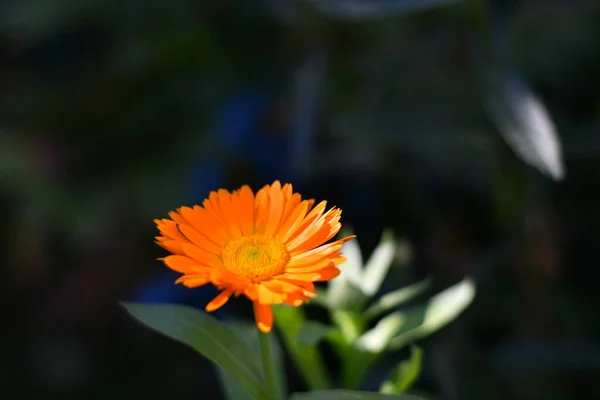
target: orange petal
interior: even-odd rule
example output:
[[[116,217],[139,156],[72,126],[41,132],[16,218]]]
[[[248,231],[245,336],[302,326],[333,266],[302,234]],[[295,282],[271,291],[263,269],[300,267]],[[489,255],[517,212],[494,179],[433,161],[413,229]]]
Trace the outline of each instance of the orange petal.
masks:
[[[302,245],[313,236],[319,232],[323,227],[325,223],[325,218],[321,217],[306,227],[306,229],[300,233],[292,240],[288,242],[286,246],[289,251],[293,251]]]
[[[298,292],[308,297],[316,297],[314,284],[310,281],[294,279],[294,278],[286,276],[281,276],[273,280],[277,282],[282,285],[284,292],[289,293]]]
[[[174,254],[183,255],[184,253],[182,247],[183,241],[179,240],[173,240],[169,239],[165,240],[164,239],[160,240],[159,238],[156,243],[167,250]]]
[[[240,210],[234,206],[232,195],[227,191],[221,188],[218,192],[218,199],[220,208],[220,212],[223,219],[226,223],[226,227],[232,238],[237,238],[242,236],[242,231],[240,225],[240,220],[239,216]]]
[[[339,276],[340,272],[341,272],[338,268],[334,267],[329,267],[331,268],[327,268],[320,271],[320,277],[316,280],[314,281],[327,281]]]
[[[272,236],[276,231],[278,226],[279,226],[284,207],[284,199],[280,183],[279,181],[275,181],[269,190],[269,211],[267,223],[265,227],[264,235]]]
[[[333,266],[332,266],[315,271],[301,272],[290,272],[285,274],[286,277],[292,279],[300,281],[317,282],[322,282],[330,280],[334,278],[340,274],[340,270]]]
[[[272,310],[270,305],[262,305],[257,302],[253,302],[255,317],[257,324],[259,330],[264,333],[270,333],[273,323],[273,315]]]
[[[302,236],[304,236],[300,243],[293,247],[290,244],[288,248],[291,250],[302,251],[306,251],[312,249],[321,245],[329,240],[339,232],[341,225],[339,222],[341,215],[341,210],[333,208],[326,213],[320,218],[324,219],[324,223],[320,225],[318,230],[307,231],[309,234],[304,233],[296,238],[297,241]]]
[[[300,193],[294,193],[288,194],[286,191],[287,183],[283,188],[284,196],[284,210],[282,214],[282,222],[286,221],[293,211],[302,201]],[[289,191],[291,191],[291,185],[288,186],[290,187]]]
[[[181,240],[186,240],[179,231],[177,227],[177,223],[171,220],[165,219],[160,220],[154,220],[160,232],[164,237],[168,239]]]
[[[181,207],[179,211],[185,220],[182,224],[191,226],[210,241],[218,246],[222,246],[229,237],[222,223],[217,218],[217,217],[202,207],[196,205],[192,208],[186,207]]]
[[[289,183],[287,183],[283,185],[281,190],[283,195],[284,203],[286,203],[290,200],[294,193],[293,192],[293,188],[291,184]]]
[[[255,197],[255,231],[260,234],[264,233],[268,220],[270,208],[269,205],[270,201],[269,194],[269,190],[270,186],[266,185],[258,191]]]
[[[240,219],[240,227],[244,235],[252,235],[254,232],[254,195],[249,186],[245,185],[238,192],[234,198],[234,207],[239,210],[238,215]]]
[[[303,260],[307,263],[317,261],[323,257],[338,251],[342,248],[344,242],[350,240],[352,237],[329,243],[316,248],[309,251],[292,253],[291,256],[290,262],[297,262]]]
[[[301,197],[299,193],[293,193],[293,188],[291,184],[287,183],[282,186],[283,204],[283,211],[281,217],[281,222],[286,221],[287,217],[293,210],[301,201]]]
[[[301,234],[315,222],[319,218],[320,218],[325,208],[327,203],[326,201],[322,201],[310,211],[303,221],[299,228],[294,231],[291,231],[286,234],[284,238],[284,243],[288,243],[294,240],[297,236]]]
[[[177,210],[179,211],[173,211],[169,212],[169,216],[176,224],[185,223],[186,223],[186,220],[185,219],[180,213],[181,208]]]
[[[286,273],[285,276],[295,280],[307,281],[312,282],[317,281],[321,277],[320,272],[321,271],[311,271],[313,272],[295,273]]]
[[[289,293],[284,302],[284,304],[290,305],[296,307],[302,305],[305,301],[309,301],[309,298],[303,294],[299,292],[294,292],[296,293]]]
[[[283,302],[286,296],[282,293],[275,291],[271,290],[268,286],[262,284],[258,286],[258,302],[261,304],[279,304]]]
[[[200,233],[195,229],[191,226],[186,224],[180,224],[179,227],[180,232],[192,243],[207,252],[215,254],[220,254],[222,248],[207,238],[206,236]]]
[[[175,283],[182,283],[185,287],[193,288],[201,286],[206,284],[210,282],[208,274],[194,274],[192,275],[185,275],[176,280]]]
[[[182,248],[186,255],[191,258],[195,260],[198,264],[206,266],[221,266],[221,262],[219,258],[213,254],[204,251],[198,247],[193,244],[187,242],[182,244]]]
[[[321,259],[315,262],[310,262],[306,263],[305,260],[299,260],[293,264],[291,263],[286,266],[286,273],[304,273],[317,271],[328,267],[334,264],[333,259],[328,256],[326,256]]]
[[[180,255],[171,255],[164,258],[163,261],[168,267],[178,272],[185,273],[191,273],[200,270],[201,268],[198,263],[198,262],[188,257]]]
[[[226,191],[221,189],[217,192],[213,191],[209,194],[209,198],[203,201],[203,206],[206,211],[223,227],[228,234],[229,238],[234,237],[237,232],[234,225],[232,225],[228,219],[232,215],[226,216],[225,215],[222,203],[226,200],[227,195],[231,195]]]
[[[217,191],[212,191],[209,195],[202,203],[202,209],[206,210],[206,215],[211,219],[213,224],[222,228],[226,233],[229,238],[230,234],[227,229],[227,222],[223,219],[219,202],[219,195]]]
[[[231,289],[225,289],[220,293],[210,302],[206,305],[205,309],[207,312],[211,312],[216,310],[223,306],[229,299],[234,291]]]
[[[300,226],[305,218],[309,208],[309,201],[302,201],[291,211],[289,215],[284,218],[278,229],[276,236],[280,239],[285,242],[285,239],[293,234]]]

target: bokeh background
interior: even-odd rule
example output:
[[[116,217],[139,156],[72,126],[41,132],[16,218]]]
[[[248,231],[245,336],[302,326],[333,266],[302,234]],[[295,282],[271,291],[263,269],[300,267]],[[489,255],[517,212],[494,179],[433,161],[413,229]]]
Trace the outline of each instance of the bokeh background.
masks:
[[[190,291],[172,284],[176,276],[155,259],[165,252],[152,242],[156,232],[153,222],[174,208],[201,202],[210,190],[250,184],[255,190],[276,179],[293,183],[298,191],[344,208],[343,220],[357,232],[363,252],[370,253],[387,227],[410,248],[409,276],[415,279],[431,275],[436,292],[471,274],[479,283],[473,306],[449,326],[423,342],[425,366],[416,388],[434,399],[463,400],[559,400],[600,398],[600,219],[598,181],[600,162],[600,3],[594,0],[419,1],[401,0],[130,0],[1,0],[0,5],[0,295],[1,306],[0,383],[3,399],[103,399],[112,397],[158,399],[221,399],[218,379],[210,363],[192,351],[136,324],[118,305],[119,300],[184,303],[202,307],[216,292],[211,288]],[[219,315],[249,318],[248,303],[239,298],[222,309]],[[291,390],[304,390],[292,366],[287,366]],[[405,285],[391,276],[387,289]]]

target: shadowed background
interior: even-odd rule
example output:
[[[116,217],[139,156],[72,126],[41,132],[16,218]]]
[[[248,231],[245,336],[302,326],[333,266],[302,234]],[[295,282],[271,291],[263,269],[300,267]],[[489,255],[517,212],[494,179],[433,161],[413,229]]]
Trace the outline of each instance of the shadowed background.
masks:
[[[357,232],[363,252],[371,252],[386,227],[411,245],[410,277],[432,276],[437,291],[471,274],[479,285],[473,305],[456,321],[424,342],[425,367],[416,387],[438,399],[570,400],[600,397],[599,295],[600,231],[598,177],[600,146],[600,5],[593,1],[468,1],[264,0],[192,1],[0,0],[0,211],[0,295],[3,325],[0,346],[0,384],[7,399],[102,399],[112,396],[182,399],[221,398],[213,365],[188,349],[137,325],[118,305],[119,300],[187,303],[201,308],[217,293],[212,287],[191,290],[171,284],[178,277],[155,259],[166,253],[152,242],[157,231],[152,221],[180,206],[200,203],[210,190],[250,184],[255,190],[276,179],[289,182],[305,196],[326,199],[344,210],[343,221]],[[250,318],[249,302],[241,299],[228,303],[217,315]],[[288,365],[292,391],[304,389],[293,368]],[[391,273],[385,288],[400,287]]]

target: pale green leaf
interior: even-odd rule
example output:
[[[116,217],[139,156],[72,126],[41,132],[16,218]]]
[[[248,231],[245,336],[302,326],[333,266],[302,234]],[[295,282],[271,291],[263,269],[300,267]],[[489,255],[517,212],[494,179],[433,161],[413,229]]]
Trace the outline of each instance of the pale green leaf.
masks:
[[[365,311],[364,315],[367,320],[375,318],[386,312],[411,300],[425,291],[430,285],[430,280],[428,279],[399,289],[383,295],[379,300]]]
[[[511,70],[495,69],[490,69],[487,75],[486,96],[486,108],[493,122],[506,142],[523,161],[555,180],[562,180],[565,176],[565,165],[562,144],[555,125],[547,109],[522,76]]]
[[[369,299],[358,286],[351,282],[341,279],[338,277],[330,282],[329,290],[327,294],[327,307],[333,310],[340,309],[358,312],[362,310]],[[343,269],[344,264],[340,265]]]
[[[377,293],[387,274],[390,267],[393,262],[396,249],[396,244],[392,235],[391,232],[385,232],[380,242],[373,252],[365,266],[362,280],[360,284],[363,291],[367,295],[372,296]]]
[[[356,285],[360,285],[363,274],[363,260],[358,240],[356,238],[345,243],[344,244],[341,251],[343,256],[347,258],[347,261],[340,265],[341,272],[337,279],[341,278],[350,281]],[[348,236],[353,233],[349,232],[343,236]]]
[[[289,400],[424,400],[421,398],[409,395],[397,394],[392,395],[388,394],[366,392],[339,389],[335,390],[329,390],[315,391],[303,393],[296,393],[291,396]]]
[[[385,381],[380,388],[381,393],[397,394],[406,392],[414,383],[420,375],[423,356],[423,352],[421,348],[415,345],[411,346],[411,357],[407,360],[401,362],[393,373],[389,380]]]
[[[358,241],[355,239],[344,244],[342,250],[342,254],[348,259],[339,266],[340,271],[340,275],[328,283],[327,298],[327,303],[330,308],[349,308],[360,299],[365,297],[360,289],[362,278],[363,261]],[[347,236],[353,234],[348,231],[342,236]]]
[[[254,354],[238,335],[208,314],[187,306],[172,304],[149,304],[122,302],[128,312],[144,324],[162,334],[185,344],[191,347],[212,361],[234,378],[252,398],[264,398],[265,394],[261,378],[261,368]]]
[[[361,314],[356,312],[340,309],[336,309],[332,311],[331,316],[334,323],[341,333],[346,343],[351,343],[363,333],[363,320]]]
[[[372,353],[380,353],[386,348],[389,343],[401,330],[407,321],[406,316],[401,313],[393,313],[381,319],[373,328],[366,332],[357,339],[355,345],[360,349]]]
[[[413,341],[429,335],[438,330],[453,320],[470,304],[474,297],[475,293],[475,284],[471,279],[466,279],[461,282],[443,291],[432,297],[429,301],[422,305],[417,306],[402,312],[392,313],[401,316],[405,322],[400,332],[390,341],[390,348],[395,349],[401,348]]]

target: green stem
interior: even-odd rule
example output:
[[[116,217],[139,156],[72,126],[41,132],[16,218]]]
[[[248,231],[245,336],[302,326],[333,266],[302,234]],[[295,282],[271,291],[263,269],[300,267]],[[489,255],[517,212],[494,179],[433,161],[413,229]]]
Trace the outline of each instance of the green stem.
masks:
[[[280,395],[275,374],[273,359],[271,353],[269,334],[259,332],[260,346],[265,378],[267,387],[267,391],[270,399],[275,400],[280,400]]]
[[[305,315],[301,307],[286,307],[274,307],[275,319],[285,345],[292,360],[310,390],[324,390],[332,387],[325,363],[319,350],[318,345],[311,345],[300,343],[297,339],[301,328],[306,321]]]

